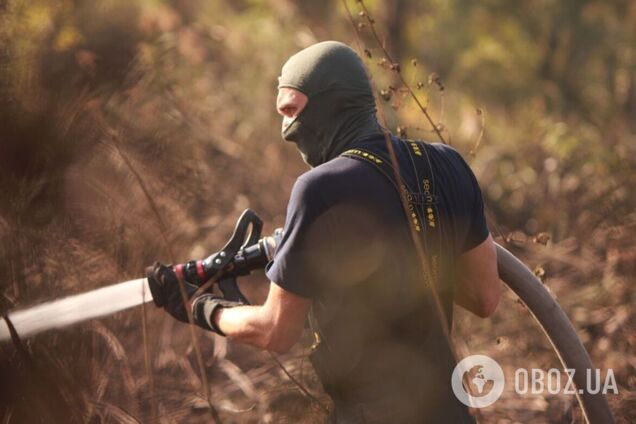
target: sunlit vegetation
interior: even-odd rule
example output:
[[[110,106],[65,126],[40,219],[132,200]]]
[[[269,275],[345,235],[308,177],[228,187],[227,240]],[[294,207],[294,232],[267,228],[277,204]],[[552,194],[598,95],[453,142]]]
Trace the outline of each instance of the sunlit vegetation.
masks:
[[[351,20],[341,0],[324,1],[100,1],[6,0],[0,2],[0,306],[2,312],[140,276],[153,260],[181,261],[206,255],[224,243],[239,213],[248,206],[260,213],[269,232],[283,223],[289,189],[305,167],[294,147],[282,141],[274,105],[279,68],[290,54],[318,40],[337,39],[358,48],[370,71],[390,130],[409,137],[450,143],[462,152],[476,172],[486,200],[491,229],[498,241],[523,258],[554,294],[572,320],[597,367],[614,369],[621,394],[609,399],[619,419],[636,421],[635,227],[636,145],[636,3],[622,0],[465,1],[407,0],[348,2]],[[143,323],[141,308],[68,329],[41,334],[19,346],[0,345],[1,405],[2,422],[156,422],[210,422],[189,330],[150,305]],[[325,414],[317,401],[328,404],[306,358],[310,340],[280,359],[288,373],[315,398],[307,397],[267,354],[196,331],[205,361],[211,400],[225,422],[322,422]],[[557,357],[526,311],[509,292],[492,320],[478,321],[458,310],[454,332],[458,344],[496,358],[506,369],[559,366]],[[522,398],[510,393],[481,413],[483,422],[581,422],[574,397],[546,395]],[[262,299],[267,289],[263,275],[242,281],[249,298]]]

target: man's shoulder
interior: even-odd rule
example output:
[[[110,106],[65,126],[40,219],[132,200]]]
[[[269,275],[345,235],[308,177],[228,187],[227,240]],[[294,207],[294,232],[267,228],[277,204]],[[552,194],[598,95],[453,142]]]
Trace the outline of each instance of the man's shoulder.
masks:
[[[363,173],[368,169],[359,161],[344,157],[337,157],[325,163],[313,168],[302,174],[298,177],[297,182],[302,184],[309,189],[316,188],[323,188],[335,184],[339,184],[346,178],[351,178],[362,172]]]
[[[437,142],[435,143],[426,143],[429,147],[429,151],[431,154],[431,158],[436,166],[438,172],[449,172],[453,174],[459,172],[464,175],[468,171],[469,175],[473,173],[470,167],[460,152],[453,147],[447,144]]]
[[[296,199],[300,201],[307,201],[311,199],[322,201],[324,197],[328,194],[332,185],[342,178],[342,174],[340,170],[334,168],[332,164],[336,159],[310,169],[299,176],[298,176],[292,189],[292,199]]]
[[[453,147],[447,144],[442,143],[438,142],[432,143],[426,143],[432,151],[438,154],[448,157],[453,158],[462,157],[460,153]]]
[[[385,184],[383,175],[377,172],[373,167],[359,160],[346,157],[337,157],[306,172],[298,177],[292,190],[292,196],[296,199],[313,200],[328,206],[345,201],[353,202],[372,196],[370,192],[381,193]],[[392,190],[390,185],[386,191]]]

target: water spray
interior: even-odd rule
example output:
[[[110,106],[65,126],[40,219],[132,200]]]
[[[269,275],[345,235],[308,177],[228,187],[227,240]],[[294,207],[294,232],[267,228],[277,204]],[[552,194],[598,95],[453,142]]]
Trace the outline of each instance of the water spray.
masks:
[[[140,278],[116,284],[84,293],[67,297],[63,299],[49,302],[26,309],[9,313],[8,316],[20,337],[31,336],[46,330],[65,327],[78,322],[108,315],[133,307],[152,300],[146,278]],[[0,321],[0,342],[10,338],[9,329],[4,321]]]

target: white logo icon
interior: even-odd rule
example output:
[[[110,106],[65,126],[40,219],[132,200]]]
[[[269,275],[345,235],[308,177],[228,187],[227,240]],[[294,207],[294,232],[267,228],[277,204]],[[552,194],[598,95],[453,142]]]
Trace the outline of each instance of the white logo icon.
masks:
[[[505,381],[503,371],[499,364],[490,357],[483,355],[471,355],[460,361],[454,368],[451,379],[452,388],[455,395],[461,402],[470,407],[479,408],[487,407],[496,401],[500,397],[503,392]]]

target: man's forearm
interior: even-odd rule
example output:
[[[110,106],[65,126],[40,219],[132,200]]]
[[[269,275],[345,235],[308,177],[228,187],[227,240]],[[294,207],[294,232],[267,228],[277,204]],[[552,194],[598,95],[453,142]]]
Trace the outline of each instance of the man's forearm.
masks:
[[[311,300],[286,291],[274,283],[270,283],[270,292],[263,306],[240,306],[228,308],[217,308],[211,318],[216,328],[221,330],[228,337],[261,348],[280,353],[286,352],[300,338],[308,311],[311,305]]]
[[[273,326],[271,321],[267,315],[263,310],[263,306],[240,306],[231,308],[217,308],[212,319],[217,327],[228,337],[260,348],[267,349],[271,349],[271,335]]]

